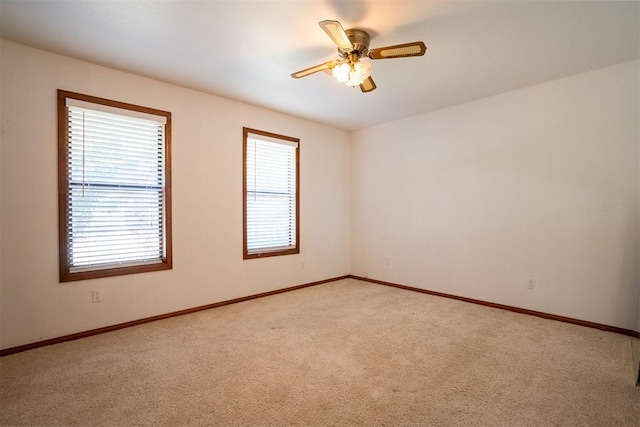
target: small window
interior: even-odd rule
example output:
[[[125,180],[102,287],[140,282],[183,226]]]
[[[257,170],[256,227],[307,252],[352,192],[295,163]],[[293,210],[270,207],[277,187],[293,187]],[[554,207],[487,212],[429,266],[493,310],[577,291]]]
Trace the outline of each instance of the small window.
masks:
[[[299,139],[247,128],[243,128],[243,143],[244,165],[243,169],[244,231],[244,259],[299,253]]]
[[[168,269],[172,268],[170,159],[171,113],[114,101],[58,90],[58,118],[60,282]]]

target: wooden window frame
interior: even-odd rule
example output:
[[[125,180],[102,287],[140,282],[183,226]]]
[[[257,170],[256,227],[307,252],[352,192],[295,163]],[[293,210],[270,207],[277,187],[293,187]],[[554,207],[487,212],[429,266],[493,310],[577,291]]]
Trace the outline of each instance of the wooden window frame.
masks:
[[[171,162],[171,112],[141,106],[73,92],[57,89],[58,142],[58,181],[59,229],[59,266],[60,282],[66,282],[155,271],[172,269],[172,221]],[[68,255],[68,225],[69,209],[68,154],[67,145],[68,133],[67,124],[68,120],[67,99],[73,99],[99,105],[159,116],[163,116],[166,120],[164,132],[164,255],[156,263],[128,263],[123,266],[115,266],[88,268],[73,272]]]
[[[268,257],[298,254],[300,253],[300,139],[283,135],[251,128],[243,127],[243,172],[242,187],[243,209],[243,259],[255,259]],[[296,169],[295,174],[296,185],[295,200],[295,209],[296,225],[295,234],[296,242],[295,247],[282,250],[266,250],[263,252],[253,253],[249,253],[248,248],[247,224],[247,142],[249,134],[264,136],[268,138],[279,139],[288,142],[298,144],[295,153],[295,165]]]

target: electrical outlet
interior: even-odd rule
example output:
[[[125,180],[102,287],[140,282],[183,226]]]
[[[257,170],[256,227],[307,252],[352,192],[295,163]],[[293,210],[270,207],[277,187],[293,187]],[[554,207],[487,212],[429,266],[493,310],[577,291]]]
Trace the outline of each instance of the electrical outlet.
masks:
[[[390,265],[390,260],[388,256],[386,256],[385,259],[385,263],[386,265]]]
[[[103,301],[103,289],[93,289],[92,292],[92,303],[99,303]]]
[[[303,269],[305,269],[305,263],[303,260],[300,264],[300,268]]]
[[[536,288],[536,283],[535,279],[531,278],[527,279],[527,290],[535,290]]]

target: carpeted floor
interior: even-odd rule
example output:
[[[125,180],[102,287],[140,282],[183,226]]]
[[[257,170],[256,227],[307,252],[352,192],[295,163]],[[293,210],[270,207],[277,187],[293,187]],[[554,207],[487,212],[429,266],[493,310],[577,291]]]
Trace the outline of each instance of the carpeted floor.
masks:
[[[545,426],[549,425],[640,426],[640,388],[635,387],[631,338],[625,336],[433,296],[348,279],[170,319],[0,358],[2,425],[162,426],[201,425],[340,425]]]

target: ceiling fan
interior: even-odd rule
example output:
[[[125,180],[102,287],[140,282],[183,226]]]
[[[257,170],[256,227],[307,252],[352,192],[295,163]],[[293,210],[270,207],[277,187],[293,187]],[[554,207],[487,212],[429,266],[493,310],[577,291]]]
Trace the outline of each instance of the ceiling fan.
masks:
[[[369,59],[373,60],[421,56],[425,53],[427,48],[422,41],[369,49],[370,36],[366,31],[358,29],[349,29],[345,31],[340,23],[334,20],[325,20],[318,23],[319,25],[337,46],[339,58],[290,74],[294,78],[301,78],[320,71],[329,70],[337,80],[353,87],[359,86],[362,92],[371,92],[377,87],[370,74],[371,65]]]

